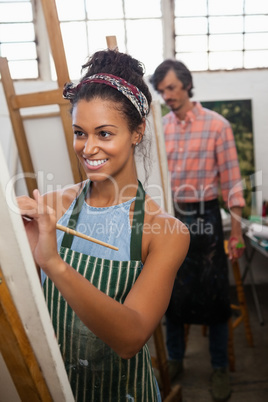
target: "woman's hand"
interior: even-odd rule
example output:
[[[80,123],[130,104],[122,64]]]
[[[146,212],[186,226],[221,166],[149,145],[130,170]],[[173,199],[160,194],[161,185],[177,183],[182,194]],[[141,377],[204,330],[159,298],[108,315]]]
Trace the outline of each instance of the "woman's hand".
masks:
[[[55,211],[45,204],[43,197],[40,194],[38,190],[34,190],[32,199],[28,197],[22,197],[16,198],[23,218],[24,224],[30,245],[35,261],[45,271],[49,266],[53,266],[55,260],[59,258],[57,250],[56,231],[56,218]]]

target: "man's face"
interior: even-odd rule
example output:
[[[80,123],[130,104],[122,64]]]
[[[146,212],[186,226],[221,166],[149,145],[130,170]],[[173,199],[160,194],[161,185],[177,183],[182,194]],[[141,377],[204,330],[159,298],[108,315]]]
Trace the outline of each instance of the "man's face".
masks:
[[[178,111],[185,105],[189,102],[189,97],[187,89],[183,89],[183,84],[177,77],[174,70],[170,70],[166,75],[162,81],[157,85],[157,90],[163,98],[165,102],[174,112]]]

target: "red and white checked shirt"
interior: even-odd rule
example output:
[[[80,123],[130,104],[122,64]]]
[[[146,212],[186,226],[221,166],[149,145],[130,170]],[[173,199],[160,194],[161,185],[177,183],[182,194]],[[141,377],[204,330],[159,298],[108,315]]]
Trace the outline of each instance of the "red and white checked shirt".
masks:
[[[206,201],[218,198],[219,194],[219,184],[221,189],[221,193],[226,206],[230,207],[237,206],[243,207],[245,203],[243,196],[242,184],[236,149],[232,129],[229,122],[225,118],[213,111],[203,108],[200,103],[194,101],[194,106],[192,110],[188,111],[184,121],[180,121],[173,112],[169,112],[163,119],[166,149],[168,162],[168,166],[171,176],[171,183],[174,200],[178,202],[195,202]]]

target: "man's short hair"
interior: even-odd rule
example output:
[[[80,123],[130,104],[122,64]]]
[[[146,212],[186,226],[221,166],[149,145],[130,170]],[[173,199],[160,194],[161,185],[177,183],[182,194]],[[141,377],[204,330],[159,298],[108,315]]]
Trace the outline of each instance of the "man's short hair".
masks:
[[[160,82],[164,79],[166,75],[170,70],[174,71],[177,77],[183,84],[183,88],[187,90],[189,97],[193,96],[192,88],[193,90],[193,82],[191,73],[187,67],[181,61],[171,59],[167,59],[161,63],[156,69],[154,73],[150,78],[150,82],[153,86],[156,91]]]

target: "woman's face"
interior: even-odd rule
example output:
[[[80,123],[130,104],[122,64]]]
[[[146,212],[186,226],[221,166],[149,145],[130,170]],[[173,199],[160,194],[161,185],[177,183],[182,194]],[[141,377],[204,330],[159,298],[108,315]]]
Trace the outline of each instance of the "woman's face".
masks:
[[[139,138],[138,132],[130,133],[126,119],[124,119],[122,114],[114,107],[114,103],[106,100],[102,100],[97,98],[90,101],[81,100],[74,106],[72,114],[72,122],[74,134],[74,149],[85,171],[88,178],[93,181],[102,181],[111,176],[115,178],[118,175],[129,175],[133,170],[134,147]]]

